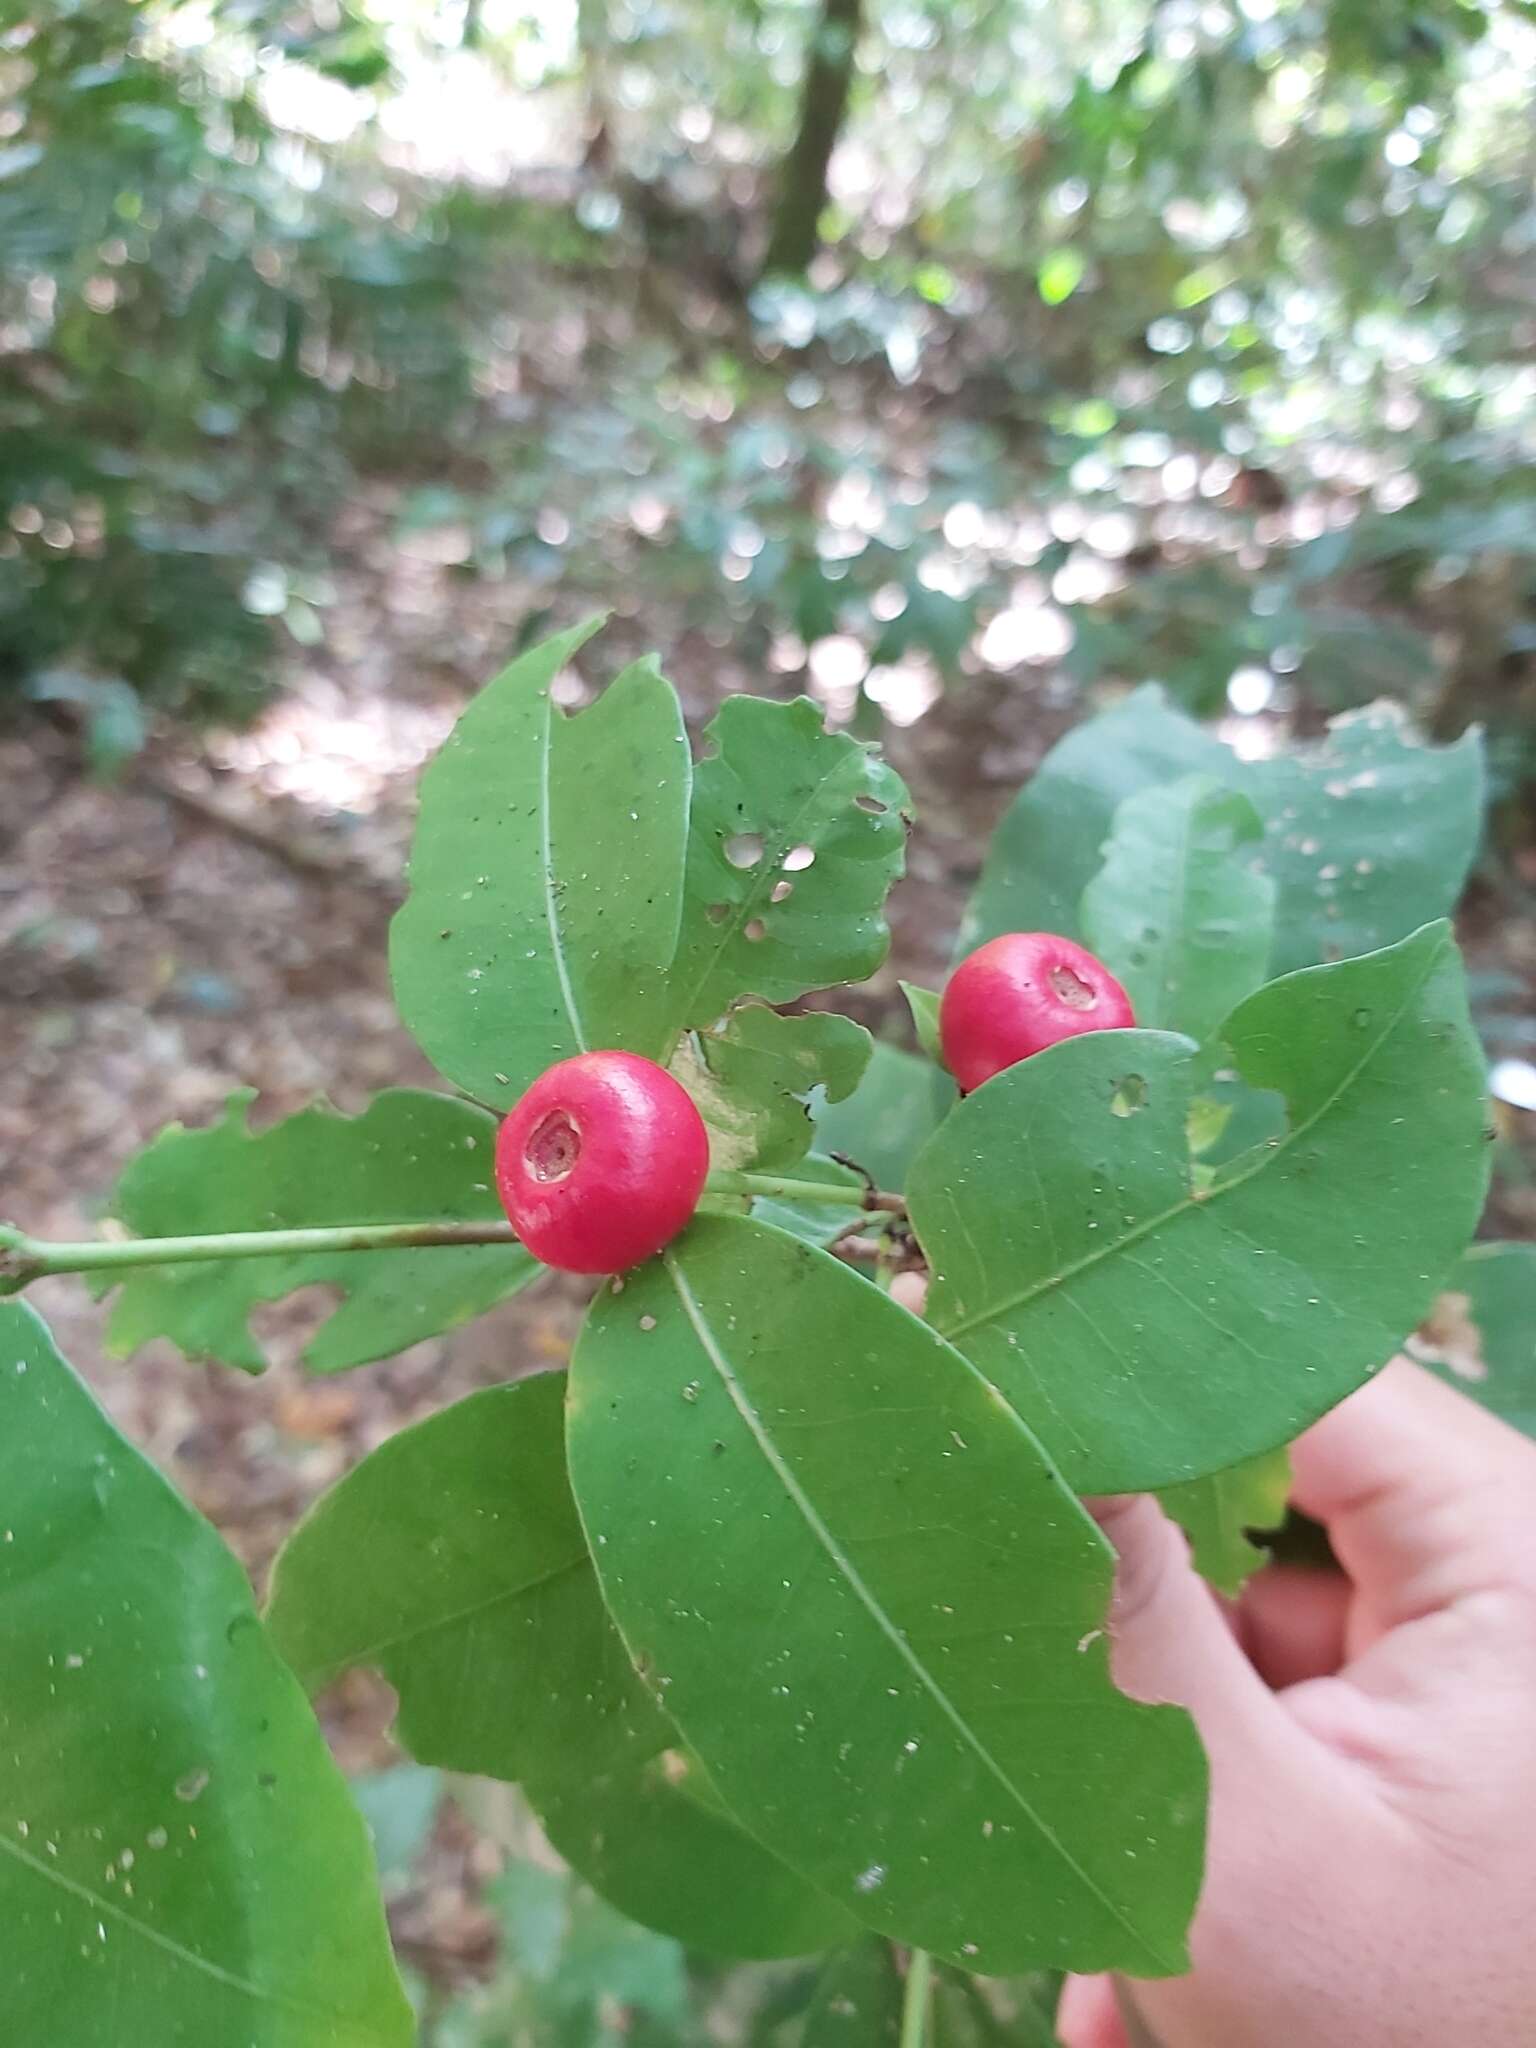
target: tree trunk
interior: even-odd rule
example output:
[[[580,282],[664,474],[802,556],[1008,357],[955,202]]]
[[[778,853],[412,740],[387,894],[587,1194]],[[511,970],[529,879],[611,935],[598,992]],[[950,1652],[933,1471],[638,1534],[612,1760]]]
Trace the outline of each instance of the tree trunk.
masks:
[[[802,91],[798,131],[783,166],[769,247],[763,265],[763,275],[804,273],[818,246],[817,223],[827,201],[827,170],[849,100],[856,49],[862,26],[864,0],[822,0],[821,13],[812,37]]]

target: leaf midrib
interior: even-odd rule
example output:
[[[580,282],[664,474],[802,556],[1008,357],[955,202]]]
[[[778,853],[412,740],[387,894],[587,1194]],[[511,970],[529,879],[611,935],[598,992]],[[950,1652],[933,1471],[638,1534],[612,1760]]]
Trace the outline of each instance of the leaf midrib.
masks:
[[[1446,946],[1443,938],[1428,955],[1426,965],[1384,1027],[1332,1091],[1303,1123],[1290,1127],[1284,1137],[1263,1149],[1253,1165],[1215,1186],[1203,1197],[1188,1192],[1180,1201],[1060,1270],[955,1322],[933,1324],[950,1341],[1014,1312],[1161,1230],[1165,1225],[1190,1212],[1213,1213],[1225,1198],[1268,1170],[1328,1115],[1400,1025],[1410,1005],[1442,957]]]
[[[37,1878],[88,1904],[101,1920],[109,1920],[138,1934],[143,1940],[213,1980],[257,2002],[281,2008],[337,2028],[361,2044],[380,2044],[387,2038],[370,2027],[364,2032],[357,2021],[344,2013],[321,2007],[249,1981],[135,1918],[119,1904],[105,1898],[38,1859],[4,1836],[0,1836],[0,1852],[4,1852]]]
[[[567,1015],[580,1052],[589,1050],[583,1018],[578,1007],[566,955],[556,882],[552,836],[551,761],[555,720],[559,715],[546,693],[543,698],[539,768],[540,856],[547,922],[551,940],[551,953]]]
[[[584,1545],[578,1553],[559,1565],[554,1565],[513,1586],[503,1588],[451,1613],[433,1616],[430,1620],[364,1647],[346,1652],[306,1679],[307,1690],[317,1691],[347,1670],[374,1663],[387,1652],[415,1644],[423,1638],[476,1619],[502,1605],[521,1598],[591,1564],[590,1556]]]
[[[912,1647],[828,1527],[780,1453],[718,1343],[700,1304],[691,1292],[676,1254],[667,1252],[663,1259],[684,1311],[710,1363],[757,1446],[808,1529],[860,1604],[987,1772],[1098,1904],[1144,1953],[1163,1965],[1169,1964],[1068,1849],[1053,1828],[1025,1797]]]

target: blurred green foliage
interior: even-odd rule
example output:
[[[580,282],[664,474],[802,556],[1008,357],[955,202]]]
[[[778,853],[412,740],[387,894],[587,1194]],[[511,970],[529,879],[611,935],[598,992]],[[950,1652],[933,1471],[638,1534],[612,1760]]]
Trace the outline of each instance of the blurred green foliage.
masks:
[[[690,626],[771,677],[909,716],[937,686],[1042,679],[1055,695],[1157,677],[1196,712],[1290,704],[1304,722],[1387,691],[1412,697],[1441,735],[1481,716],[1502,733],[1505,775],[1526,774],[1536,721],[1535,8],[1531,0],[1079,0],[866,0],[814,257],[803,275],[759,274],[790,189],[805,86],[852,16],[830,0],[581,0],[579,7],[440,0],[49,0],[0,41],[0,691],[78,701],[105,756],[133,745],[141,703],[230,717],[260,701],[288,640],[321,645],[347,510],[368,480],[387,481],[399,540],[431,535],[463,575],[512,579],[531,613],[617,599],[669,640]],[[437,96],[432,146],[402,146],[400,110]]]

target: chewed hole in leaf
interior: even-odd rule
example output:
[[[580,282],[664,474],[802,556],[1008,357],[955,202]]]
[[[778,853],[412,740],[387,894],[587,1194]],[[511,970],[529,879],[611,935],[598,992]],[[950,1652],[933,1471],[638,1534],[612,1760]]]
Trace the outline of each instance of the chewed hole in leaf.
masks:
[[[857,808],[871,815],[878,815],[885,814],[889,808],[887,804],[867,794],[861,794],[854,799]]]
[[[802,843],[794,846],[786,854],[782,862],[782,867],[786,873],[795,873],[808,869],[814,864],[816,857],[814,848],[807,844]]]
[[[1122,1118],[1130,1117],[1146,1106],[1148,1099],[1148,1092],[1145,1080],[1139,1075],[1131,1074],[1117,1083],[1111,1097],[1110,1107],[1113,1114]]]
[[[754,833],[739,833],[727,839],[724,846],[725,857],[732,866],[744,870],[752,868],[760,862],[763,856],[764,844],[762,835]]]
[[[1080,976],[1064,965],[1057,965],[1050,970],[1047,978],[1057,997],[1070,1008],[1081,1012],[1094,1008],[1098,999],[1095,991]]]
[[[730,915],[730,907],[724,902],[715,902],[706,905],[706,916],[712,924],[722,924]]]
[[[770,893],[770,902],[779,903],[788,899],[793,892],[794,884],[787,880],[779,880],[773,887]]]
[[[574,1169],[580,1156],[581,1142],[579,1130],[567,1111],[557,1108],[545,1116],[529,1135],[524,1148],[525,1161],[535,1180],[545,1184],[566,1179]]]
[[[755,942],[761,941],[766,935],[766,926],[763,920],[759,918],[753,918],[748,921],[744,927],[744,935],[748,941]]]

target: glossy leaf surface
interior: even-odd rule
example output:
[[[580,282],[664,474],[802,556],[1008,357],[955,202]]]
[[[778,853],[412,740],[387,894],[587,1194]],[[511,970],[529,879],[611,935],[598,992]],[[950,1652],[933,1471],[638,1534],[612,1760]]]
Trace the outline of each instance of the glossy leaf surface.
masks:
[[[312,1691],[354,1665],[379,1669],[397,1691],[399,1739],[418,1761],[523,1784],[560,1851],[621,1909],[698,1947],[765,1956],[800,1953],[836,1940],[842,1916],[741,1831],[708,1795],[683,1789],[687,1763],[666,1751],[676,1736],[642,1685],[602,1606],[565,1474],[562,1413],[564,1375],[542,1374],[470,1396],[384,1443],[319,1502],[289,1540],[276,1565],[268,1621],[276,1642]]]
[[[1221,1034],[1228,1057],[1252,1087],[1279,1091],[1289,1108],[1286,1133],[1193,1182],[1184,1146],[1196,1057],[1188,1041],[1157,1033],[1100,1032],[1062,1043],[997,1077],[959,1105],[914,1165],[909,1191],[912,1219],[935,1271],[927,1315],[997,1383],[1043,1440],[1075,1491],[1108,1493],[1163,1487],[1219,1470],[1287,1441],[1389,1359],[1467,1242],[1487,1184],[1482,1058],[1467,1017],[1463,973],[1449,930],[1437,925],[1385,952],[1271,982],[1236,1010]]]
[[[1399,707],[1384,702],[1335,719],[1322,743],[1250,765],[1243,783],[1267,821],[1262,863],[1279,887],[1273,973],[1356,955],[1384,946],[1455,907],[1476,850],[1482,823],[1484,788],[1481,738],[1474,729],[1450,747],[1431,747],[1416,734]]]
[[[889,943],[884,898],[904,869],[907,795],[899,777],[870,748],[845,735],[826,732],[819,708],[806,698],[786,705],[741,695],[726,700],[705,734],[711,752],[695,769],[684,918],[669,994],[679,1025],[709,1024],[744,994],[783,1004],[810,990],[867,978],[883,960]]]
[[[563,1375],[544,1373],[474,1394],[387,1440],[324,1495],[289,1537],[274,1568],[267,1618],[273,1639],[311,1693],[357,1665],[379,1670],[396,1690],[400,1740],[418,1762],[515,1781],[540,1758],[578,1751],[590,1772],[653,1753],[668,1740],[667,1724],[648,1699],[602,1609],[564,1470]]]
[[[1134,1705],[1111,1687],[1101,1634],[1111,1555],[1012,1411],[933,1333],[835,1260],[748,1219],[701,1218],[671,1252],[592,1304],[573,1364],[568,1433],[573,1481],[609,1608],[725,1802],[762,1841],[869,1926],[989,1971],[1047,1960],[1175,1971],[1199,1873],[1203,1762],[1191,1727],[1179,1713]]]
[[[259,1626],[244,1571],[216,1534],[112,1426],[26,1306],[0,1304],[0,1635],[5,1647],[0,1703],[0,1919],[5,1929],[7,2035],[18,2043],[68,2043],[70,2048],[162,2048],[236,2042],[258,2048],[406,2048],[415,2032],[393,1967],[368,1836],[301,1692]]]
[[[1262,821],[1248,799],[1204,777],[1193,777],[1132,795],[1117,810],[1103,865],[1084,893],[1081,918],[1086,943],[1118,978],[1130,996],[1138,1025],[1181,1032],[1203,1042],[1237,1004],[1263,982],[1273,941],[1275,884],[1244,865],[1242,855],[1262,838]]]
[[[261,1132],[249,1130],[250,1090],[233,1095],[219,1124],[198,1131],[171,1125],[129,1163],[112,1195],[111,1212],[136,1236],[417,1221],[505,1220],[491,1182],[496,1122],[486,1111],[450,1097],[404,1089],[384,1091],[355,1119],[319,1102]],[[323,1373],[375,1360],[459,1325],[526,1285],[544,1270],[516,1244],[300,1254],[136,1268],[120,1284],[109,1327],[109,1344],[123,1354],[157,1336],[167,1336],[192,1358],[210,1357],[255,1373],[267,1363],[248,1325],[251,1307],[313,1284],[333,1285],[347,1297],[306,1347],[304,1363]]]
[[[711,1130],[711,1160],[718,1167],[771,1171],[789,1167],[809,1150],[815,1132],[807,1101],[818,1087],[830,1102],[846,1100],[858,1085],[871,1055],[870,1033],[847,1017],[821,1012],[789,1016],[756,1002],[735,1007],[722,1019],[685,1041],[685,1055],[673,1066],[694,1097]]]
[[[1074,728],[1055,746],[999,824],[962,929],[960,954],[1005,931],[1043,929],[1078,937],[1081,894],[1097,871],[1119,804],[1137,794],[1199,773],[1248,796],[1264,821],[1265,837],[1252,862],[1278,884],[1273,973],[1358,954],[1394,943],[1454,907],[1476,847],[1483,802],[1482,745],[1474,731],[1449,748],[1426,745],[1393,706],[1379,704],[1335,720],[1323,742],[1247,763],[1148,684],[1112,709]]]
[[[583,1050],[614,1048],[663,1057],[671,1037],[667,972],[679,929],[691,769],[677,696],[651,659],[630,665],[590,708],[572,718],[552,703],[549,686],[600,622],[594,620],[544,642],[519,658],[475,697],[422,777],[408,897],[390,927],[391,972],[400,1016],[440,1071],[477,1100],[505,1109],[547,1066]]]

